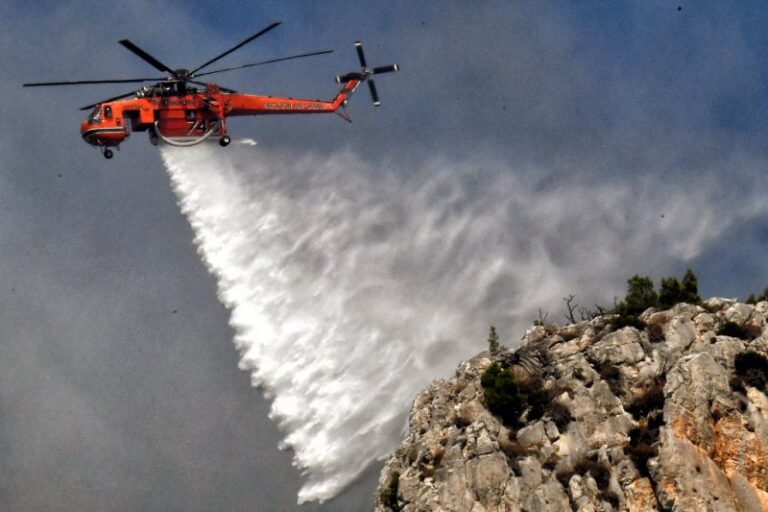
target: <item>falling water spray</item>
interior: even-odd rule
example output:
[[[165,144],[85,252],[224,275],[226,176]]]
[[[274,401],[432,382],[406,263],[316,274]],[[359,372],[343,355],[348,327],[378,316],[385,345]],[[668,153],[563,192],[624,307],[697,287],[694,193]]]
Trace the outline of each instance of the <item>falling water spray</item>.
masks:
[[[449,377],[458,362],[483,349],[489,325],[496,325],[502,343],[513,347],[539,307],[558,309],[561,297],[573,292],[588,305],[619,293],[628,272],[649,268],[665,269],[677,261],[693,258],[733,220],[702,208],[716,187],[703,187],[675,199],[675,189],[660,193],[653,187],[562,185],[543,191],[518,180],[504,167],[435,160],[416,172],[368,162],[347,151],[329,156],[311,155],[295,160],[243,143],[225,149],[205,144],[192,148],[162,148],[162,154],[181,209],[192,225],[199,253],[217,280],[219,298],[229,309],[241,366],[272,400],[271,416],[285,434],[283,445],[293,450],[295,464],[307,476],[298,501],[331,499],[374,461],[388,455],[401,437],[410,404],[418,391],[436,377]]]

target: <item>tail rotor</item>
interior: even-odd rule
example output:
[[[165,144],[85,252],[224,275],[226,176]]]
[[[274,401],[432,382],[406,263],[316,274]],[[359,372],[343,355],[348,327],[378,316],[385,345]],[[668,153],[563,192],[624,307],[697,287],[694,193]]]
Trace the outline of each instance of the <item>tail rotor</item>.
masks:
[[[374,106],[380,106],[381,104],[375,83],[372,77],[374,75],[395,72],[399,72],[399,66],[396,64],[372,68],[368,67],[364,52],[360,41],[356,41],[355,46],[362,69],[360,73],[348,73],[344,75],[340,75],[336,76],[337,83],[343,83],[352,80],[358,80],[367,82]]]

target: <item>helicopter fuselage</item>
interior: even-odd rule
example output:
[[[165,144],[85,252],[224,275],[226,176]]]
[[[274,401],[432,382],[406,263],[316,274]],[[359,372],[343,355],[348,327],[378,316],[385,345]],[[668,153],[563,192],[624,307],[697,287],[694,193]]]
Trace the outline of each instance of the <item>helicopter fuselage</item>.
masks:
[[[136,98],[107,102],[97,105],[81,125],[82,138],[89,144],[103,148],[116,147],[126,139],[132,131],[149,131],[151,143],[165,142],[174,145],[193,145],[209,138],[228,142],[226,119],[233,116],[334,113],[345,103],[360,84],[360,80],[352,79],[345,83],[342,89],[333,100],[328,101],[222,92],[215,84],[208,84],[204,90],[186,87],[183,82],[162,82],[152,86],[141,88],[136,94]]]
[[[199,82],[200,77],[241,69],[332,53],[332,50],[314,51],[208,71],[203,70],[277,27],[282,22],[275,22],[190,71],[184,68],[172,69],[128,39],[119,40],[120,44],[160,72],[166,73],[163,77],[34,82],[23,83],[23,87],[35,87],[154,82],[154,84],[82,107],[81,111],[93,108],[90,114],[81,124],[81,135],[87,143],[100,148],[105,158],[113,158],[113,147],[117,148],[134,131],[148,131],[152,144],[162,142],[177,146],[191,146],[209,139],[217,140],[221,146],[227,146],[231,139],[227,134],[226,119],[231,116],[338,113],[345,121],[351,121],[344,110],[339,111],[362,82],[367,82],[375,107],[381,104],[372,75],[399,71],[397,64],[371,68],[367,65],[360,40],[354,43],[362,69],[358,72],[336,76],[336,81],[343,85],[336,97],[328,101],[242,94],[210,82]],[[205,86],[201,90],[190,85]]]

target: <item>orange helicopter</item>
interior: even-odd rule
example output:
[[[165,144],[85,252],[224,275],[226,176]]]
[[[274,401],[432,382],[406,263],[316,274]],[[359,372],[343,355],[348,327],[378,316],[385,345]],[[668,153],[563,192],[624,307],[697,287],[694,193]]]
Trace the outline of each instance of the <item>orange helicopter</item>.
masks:
[[[375,106],[381,105],[372,75],[399,71],[397,64],[372,68],[368,67],[360,41],[354,43],[363,70],[336,76],[336,82],[344,84],[340,92],[330,101],[315,100],[245,94],[211,83],[199,82],[197,78],[218,73],[295,59],[331,53],[333,49],[306,53],[204,72],[202,70],[280,25],[282,22],[275,22],[231,48],[192,70],[170,68],[127,39],[118,42],[126,48],[160,71],[168,73],[168,77],[100,80],[67,81],[24,83],[25,87],[123,83],[158,82],[149,86],[86,106],[80,110],[93,109],[81,126],[82,137],[88,143],[101,149],[105,158],[113,158],[112,147],[117,148],[133,132],[148,131],[151,144],[157,144],[161,141],[174,146],[191,146],[212,138],[226,147],[231,141],[226,128],[226,117],[274,114],[303,114],[336,113],[345,120],[350,121],[343,107],[362,82],[367,82]],[[201,85],[204,89],[198,89],[188,84]]]

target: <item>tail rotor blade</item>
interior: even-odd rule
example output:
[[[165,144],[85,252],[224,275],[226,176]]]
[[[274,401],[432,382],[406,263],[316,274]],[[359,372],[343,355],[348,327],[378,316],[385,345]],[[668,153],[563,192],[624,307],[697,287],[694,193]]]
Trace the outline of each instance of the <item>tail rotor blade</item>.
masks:
[[[365,57],[363,52],[362,45],[360,41],[357,41],[353,44],[355,44],[356,49],[360,62],[360,63],[363,68],[367,68],[367,65]]]
[[[360,73],[348,73],[344,75],[337,75],[335,79],[337,83],[342,84],[340,83],[345,83],[351,80],[362,80],[364,76]]]
[[[369,87],[370,93],[373,100],[374,106],[378,107],[381,104],[374,81],[370,78],[367,82]]]
[[[371,68],[368,67],[362,46],[361,41],[356,41],[355,44],[356,51],[362,68],[361,72],[354,72],[336,76],[337,83],[348,83],[354,79],[358,82],[355,87],[361,82],[367,82],[368,86],[374,106],[379,107],[381,103],[376,86],[373,79],[373,75],[379,74],[390,73],[399,71],[399,66],[396,64]],[[347,91],[347,98],[355,89]]]
[[[399,71],[399,67],[397,64],[393,64],[393,65],[378,67],[373,68],[372,73],[373,74],[380,74],[384,73],[397,72]]]

